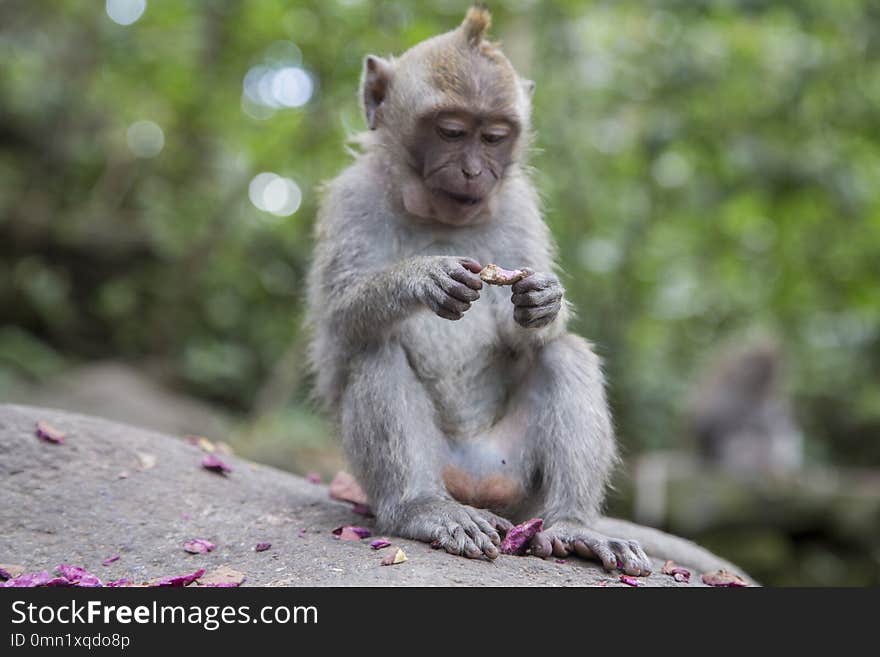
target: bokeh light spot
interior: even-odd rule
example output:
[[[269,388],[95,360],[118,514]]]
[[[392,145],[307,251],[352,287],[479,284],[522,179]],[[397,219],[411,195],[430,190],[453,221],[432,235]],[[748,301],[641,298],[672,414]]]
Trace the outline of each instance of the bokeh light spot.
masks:
[[[135,23],[143,14],[146,8],[146,0],[106,0],[106,13],[111,20],[120,25],[126,26]]]

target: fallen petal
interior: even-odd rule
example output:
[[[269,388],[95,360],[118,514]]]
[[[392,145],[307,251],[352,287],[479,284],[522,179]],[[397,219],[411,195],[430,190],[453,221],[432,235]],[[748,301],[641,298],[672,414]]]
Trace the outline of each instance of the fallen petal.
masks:
[[[102,566],[107,566],[117,561],[121,558],[121,555],[117,554],[116,554],[106,558],[106,559],[102,561]]]
[[[329,486],[329,493],[331,498],[356,504],[367,505],[368,501],[366,494],[353,476],[344,471],[339,471],[334,477]]]
[[[197,447],[207,453],[213,453],[215,450],[215,446],[210,440],[205,437],[196,435],[187,435],[183,438],[190,444]]]
[[[125,578],[116,580],[110,581],[105,584],[106,587],[128,587],[133,584],[132,580]]]
[[[271,543],[265,542],[261,542],[256,544],[255,549],[256,552],[260,552],[269,550],[271,547]]]
[[[103,582],[97,577],[83,568],[66,564],[61,564],[56,567],[57,572],[72,585],[83,587],[99,587],[103,586]]]
[[[45,421],[37,421],[36,426],[35,433],[37,437],[47,442],[55,444],[63,444],[65,440],[66,434]]]
[[[202,554],[210,552],[216,548],[215,544],[207,540],[198,538],[196,539],[192,539],[184,543],[183,548],[186,551],[192,554]]]
[[[201,463],[203,468],[225,475],[227,473],[232,471],[232,468],[219,459],[218,457],[212,454],[208,454],[203,458]]]
[[[316,484],[320,484],[322,480],[320,474],[315,472],[311,472],[306,475],[306,480],[311,483]]]
[[[343,526],[332,530],[332,534],[342,540],[360,540],[371,536],[371,533],[369,529],[363,527],[351,526]]]
[[[512,528],[507,534],[501,544],[500,548],[501,554],[516,555],[521,556],[525,554],[529,543],[534,536],[543,530],[543,520],[539,518],[533,518]]]
[[[370,543],[370,547],[374,550],[382,549],[390,546],[391,544],[389,541],[383,538],[384,539],[379,539],[375,540]]]
[[[381,561],[381,565],[386,566],[394,565],[402,563],[408,560],[405,554],[402,549],[398,548],[395,552],[387,554]]]
[[[199,569],[193,573],[187,575],[171,576],[157,579],[148,583],[148,586],[157,587],[183,587],[187,586],[205,574],[205,569]]]
[[[630,586],[637,587],[642,586],[642,582],[635,577],[627,575],[621,575],[619,579],[622,582]]]
[[[701,577],[702,582],[710,586],[721,587],[747,587],[748,583],[741,577],[734,573],[722,569],[714,572],[704,573]]]
[[[664,565],[661,572],[664,574],[672,576],[677,582],[690,582],[691,572],[687,569],[677,565],[672,560],[667,560]]]

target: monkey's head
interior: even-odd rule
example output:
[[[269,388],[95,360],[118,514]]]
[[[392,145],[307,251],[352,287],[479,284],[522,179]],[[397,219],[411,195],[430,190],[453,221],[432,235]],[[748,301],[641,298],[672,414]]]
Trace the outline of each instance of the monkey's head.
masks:
[[[361,85],[361,96],[373,143],[387,152],[394,169],[392,179],[407,211],[416,216],[453,225],[465,225],[491,216],[494,200],[511,168],[516,165],[525,147],[533,83],[520,77],[498,47],[485,39],[490,23],[490,13],[484,7],[476,6],[470,9],[458,29],[419,43],[396,59],[385,59],[372,55],[366,56]]]

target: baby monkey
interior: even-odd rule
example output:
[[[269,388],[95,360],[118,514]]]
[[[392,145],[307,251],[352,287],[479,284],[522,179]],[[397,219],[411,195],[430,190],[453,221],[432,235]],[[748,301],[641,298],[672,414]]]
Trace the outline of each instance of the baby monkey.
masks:
[[[639,543],[603,533],[600,509],[617,454],[600,362],[587,341],[567,331],[569,311],[559,279],[554,273],[554,244],[541,215],[535,188],[524,170],[533,83],[520,77],[496,44],[485,39],[491,17],[485,8],[473,7],[456,30],[422,42],[395,59],[366,56],[360,94],[369,132],[359,137],[362,151],[351,165],[329,184],[317,219],[315,252],[309,280],[310,363],[316,375],[316,393],[337,420],[349,463],[370,498],[381,531],[437,544],[452,554],[495,559],[502,534],[515,522],[541,516],[547,528],[533,539],[530,552],[540,556],[576,554],[632,575],[648,575],[652,565]],[[488,262],[521,268],[519,272],[501,271],[510,287],[483,284],[479,273]]]

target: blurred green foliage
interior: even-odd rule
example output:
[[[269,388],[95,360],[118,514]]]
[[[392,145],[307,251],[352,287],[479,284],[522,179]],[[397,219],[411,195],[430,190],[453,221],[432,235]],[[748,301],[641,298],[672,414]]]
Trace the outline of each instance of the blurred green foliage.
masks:
[[[533,163],[556,239],[569,297],[580,312],[574,328],[593,339],[606,359],[620,437],[630,451],[678,443],[681,406],[697,371],[720,343],[758,328],[778,335],[789,357],[791,391],[814,459],[880,465],[880,160],[880,7],[870,0],[533,2],[493,1],[495,32],[523,74],[537,81]],[[102,2],[7,0],[0,5],[0,321],[0,386],[11,374],[45,378],[68,363],[100,358],[148,359],[186,390],[243,412],[254,408],[267,381],[278,380],[278,363],[302,367],[297,339],[319,186],[346,164],[345,138],[364,128],[355,93],[364,53],[394,54],[459,22],[467,3],[448,0],[405,2],[234,0],[149,0],[142,18],[127,27],[111,21]],[[315,87],[304,107],[269,109],[243,104],[245,77],[252,68],[299,56]],[[247,194],[254,175],[269,171],[294,180],[303,194],[302,206],[282,218],[255,208]],[[162,129],[159,154],[137,157],[157,144],[149,130],[142,149],[132,126],[143,120]]]

